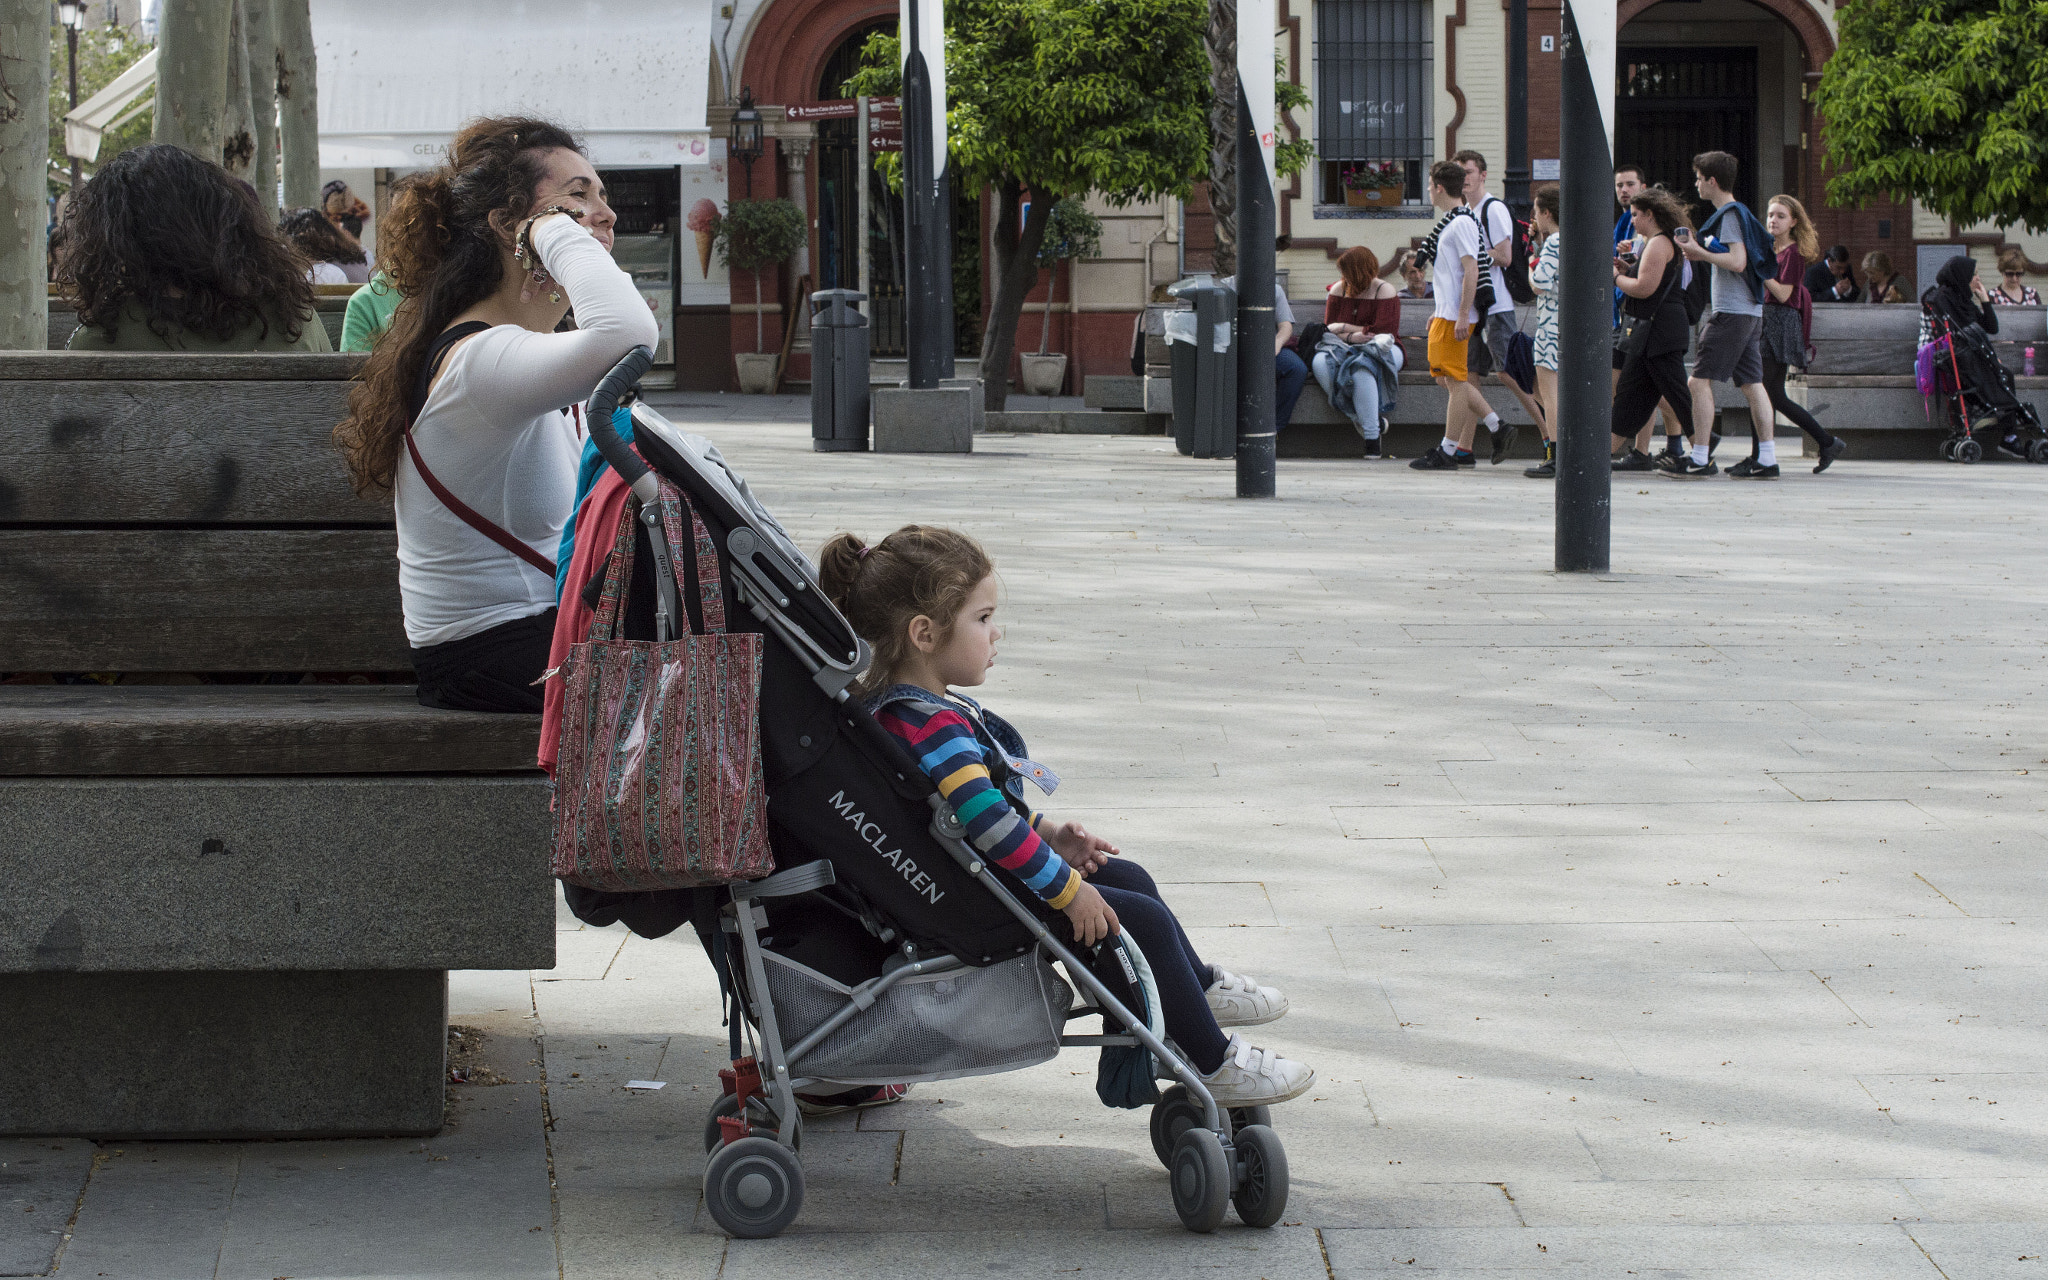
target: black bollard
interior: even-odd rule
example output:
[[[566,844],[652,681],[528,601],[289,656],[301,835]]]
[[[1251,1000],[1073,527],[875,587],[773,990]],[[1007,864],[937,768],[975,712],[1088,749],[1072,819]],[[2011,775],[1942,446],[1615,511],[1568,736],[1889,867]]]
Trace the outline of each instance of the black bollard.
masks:
[[[1613,66],[1589,67],[1570,3],[1563,10],[1562,142],[1559,368],[1554,564],[1559,572],[1607,572],[1609,568],[1611,503],[1609,453],[1611,418],[1613,251],[1606,213],[1611,204],[1612,157],[1592,75],[1614,76]],[[1613,5],[1608,4],[1606,21],[1613,23]]]

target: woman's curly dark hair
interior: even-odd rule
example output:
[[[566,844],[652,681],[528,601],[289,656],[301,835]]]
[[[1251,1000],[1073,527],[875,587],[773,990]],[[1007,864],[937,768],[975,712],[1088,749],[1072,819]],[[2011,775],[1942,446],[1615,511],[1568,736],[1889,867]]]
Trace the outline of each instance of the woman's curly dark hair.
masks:
[[[366,255],[362,248],[317,210],[309,207],[287,210],[280,220],[280,231],[309,263],[353,264],[366,262]]]
[[[254,189],[215,165],[170,144],[153,144],[124,151],[103,165],[71,202],[64,224],[64,250],[54,280],[75,302],[79,322],[114,336],[124,304],[135,301],[152,333],[167,339],[174,327],[224,340],[253,323],[276,325],[293,341],[314,318],[314,298],[305,263],[285,240],[260,205]]]
[[[410,402],[430,345],[459,315],[495,292],[504,278],[504,256],[501,238],[532,210],[551,149],[583,150],[572,135],[555,124],[532,118],[479,118],[468,123],[453,140],[447,166],[405,177],[394,185],[391,206],[378,225],[379,268],[401,295],[390,330],[376,345],[349,399],[349,416],[334,429],[333,438],[344,453],[356,491],[366,497],[391,489],[413,410]]]

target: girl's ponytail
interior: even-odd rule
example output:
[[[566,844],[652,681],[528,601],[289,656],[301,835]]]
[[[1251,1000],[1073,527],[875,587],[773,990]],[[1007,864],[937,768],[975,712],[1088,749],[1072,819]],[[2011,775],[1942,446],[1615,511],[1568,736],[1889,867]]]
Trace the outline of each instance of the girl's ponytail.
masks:
[[[450,170],[443,168],[408,175],[393,184],[391,206],[377,228],[379,267],[402,297],[417,296],[437,272],[452,234],[453,198]]]
[[[866,544],[854,534],[840,533],[828,540],[820,550],[818,563],[820,586],[829,601],[851,620],[854,612],[853,603],[854,590],[863,558],[869,552]]]

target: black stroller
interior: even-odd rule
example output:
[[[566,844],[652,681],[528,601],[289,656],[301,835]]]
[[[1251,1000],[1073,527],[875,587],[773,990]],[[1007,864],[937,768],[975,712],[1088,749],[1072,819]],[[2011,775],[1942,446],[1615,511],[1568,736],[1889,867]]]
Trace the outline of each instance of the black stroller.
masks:
[[[704,1202],[719,1226],[738,1238],[775,1236],[799,1214],[804,1188],[797,1090],[936,1080],[1013,1070],[1048,1060],[1062,1047],[1105,1046],[1150,1052],[1160,1078],[1177,1080],[1151,1109],[1152,1146],[1168,1170],[1173,1206],[1188,1229],[1213,1231],[1232,1202],[1246,1225],[1269,1227],[1281,1218],[1289,1191],[1286,1157],[1264,1107],[1220,1108],[1191,1066],[1165,1039],[1135,946],[1102,946],[1085,955],[1070,946],[1066,920],[965,842],[963,825],[901,746],[849,696],[870,655],[818,587],[814,568],[707,441],[684,433],[644,402],[632,405],[633,445],[612,429],[612,409],[652,361],[639,347],[604,380],[588,405],[591,434],[602,454],[647,509],[663,477],[688,497],[720,551],[730,628],[765,632],[760,719],[775,875],[723,889],[694,891],[693,921],[738,1009],[723,1094],[705,1128]],[[652,631],[673,637],[696,585],[692,555],[672,561],[658,522],[642,519],[635,574],[648,573],[655,603]],[[1067,1034],[1067,1023],[1099,1014],[1104,1035]],[[742,1026],[757,1043],[751,1056],[739,1052]],[[1068,980],[1086,997],[1076,1006]]]
[[[1976,324],[1955,324],[1937,313],[1931,316],[1934,343],[1947,339],[1945,351],[1938,346],[1933,354],[1936,389],[1942,401],[1946,433],[1939,446],[1941,457],[1968,465],[1984,458],[1987,440],[1993,445],[2005,443],[2032,463],[2048,463],[2048,438],[2035,407],[2019,397],[2013,375],[2004,365],[1988,335]]]

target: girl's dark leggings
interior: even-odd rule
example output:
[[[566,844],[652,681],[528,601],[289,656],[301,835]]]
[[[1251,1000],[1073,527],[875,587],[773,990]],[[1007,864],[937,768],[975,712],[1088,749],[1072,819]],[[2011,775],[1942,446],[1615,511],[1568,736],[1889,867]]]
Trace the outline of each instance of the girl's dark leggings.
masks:
[[[1218,1026],[1203,994],[1211,983],[1210,968],[1199,957],[1171,910],[1166,906],[1152,877],[1132,860],[1112,856],[1107,865],[1087,878],[1116,914],[1121,927],[1135,937],[1154,974],[1167,1032],[1199,1072],[1209,1075],[1222,1065],[1229,1040]]]
[[[1765,355],[1763,362],[1765,389],[1775,412],[1789,419],[1810,437],[1824,451],[1831,444],[1833,437],[1805,408],[1790,400],[1785,389],[1788,366]],[[1753,433],[1753,456],[1759,438]]]

